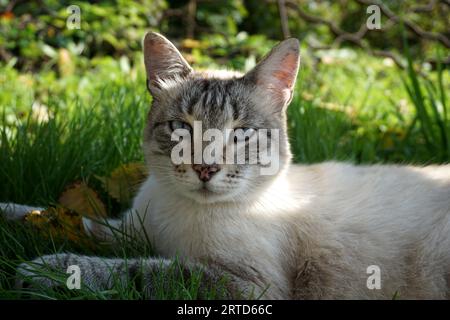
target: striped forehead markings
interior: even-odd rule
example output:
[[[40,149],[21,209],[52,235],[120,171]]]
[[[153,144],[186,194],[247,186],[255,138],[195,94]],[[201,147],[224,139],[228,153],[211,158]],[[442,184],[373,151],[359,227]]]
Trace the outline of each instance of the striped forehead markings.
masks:
[[[184,99],[180,108],[187,113],[191,114],[195,111],[195,107],[205,108],[209,111],[217,111],[216,107],[223,111],[231,99],[230,98],[231,93],[229,89],[230,87],[230,83],[222,83],[216,80],[205,79],[203,80],[193,82],[191,88],[186,90],[191,90],[184,94]]]

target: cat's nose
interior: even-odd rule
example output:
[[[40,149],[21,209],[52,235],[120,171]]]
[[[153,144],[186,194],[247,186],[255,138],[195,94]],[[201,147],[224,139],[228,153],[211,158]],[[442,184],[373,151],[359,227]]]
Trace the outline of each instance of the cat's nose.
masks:
[[[192,165],[192,167],[197,173],[200,180],[204,182],[206,182],[210,180],[214,174],[220,171],[220,167],[216,164],[209,165],[203,164],[196,164]]]

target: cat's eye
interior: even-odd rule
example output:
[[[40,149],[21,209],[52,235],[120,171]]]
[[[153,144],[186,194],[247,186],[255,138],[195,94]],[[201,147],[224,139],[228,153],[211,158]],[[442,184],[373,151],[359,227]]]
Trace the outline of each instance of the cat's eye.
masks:
[[[192,131],[192,127],[187,123],[182,121],[174,120],[169,122],[169,126],[172,131],[179,129],[184,129],[190,131]]]
[[[253,128],[243,127],[241,128],[235,128],[234,131],[234,142],[236,143],[239,141],[248,141],[255,131]]]

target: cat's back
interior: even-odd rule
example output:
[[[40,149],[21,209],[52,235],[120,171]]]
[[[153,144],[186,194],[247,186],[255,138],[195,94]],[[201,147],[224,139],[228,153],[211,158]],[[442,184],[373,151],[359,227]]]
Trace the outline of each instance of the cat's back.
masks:
[[[332,162],[306,166],[302,165],[293,165],[290,169],[288,176],[291,185],[299,195],[307,194],[314,199],[311,205],[311,210],[318,210],[331,217],[337,223],[341,222],[351,224],[369,225],[382,227],[383,224],[398,225],[398,228],[406,228],[410,225],[421,225],[425,228],[431,228],[439,219],[450,219],[450,165],[437,165],[421,167],[415,166],[385,165],[363,165],[357,166],[346,163]]]
[[[447,236],[450,232],[450,165],[421,167],[388,165],[356,166],[344,163],[328,162],[321,164],[306,166],[292,166],[287,176],[299,199],[305,195],[311,200],[306,208],[316,220],[325,223],[327,230],[324,236],[335,248],[342,251],[342,266],[349,269],[346,274],[351,278],[361,277],[362,289],[365,283],[363,277],[368,266],[377,265],[383,273],[383,292],[388,298],[401,287],[403,298],[433,297],[442,299],[448,291],[447,275],[450,263],[450,240]]]

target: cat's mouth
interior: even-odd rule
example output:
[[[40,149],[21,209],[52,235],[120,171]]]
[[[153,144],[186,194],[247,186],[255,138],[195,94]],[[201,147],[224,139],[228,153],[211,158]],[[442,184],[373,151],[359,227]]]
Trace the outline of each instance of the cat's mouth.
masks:
[[[200,196],[200,198],[210,198],[218,195],[217,191],[213,190],[213,188],[206,183],[201,183],[203,184],[199,187],[191,191],[196,197]]]
[[[208,195],[216,194],[217,193],[209,188],[207,183],[203,183],[202,186],[196,191],[203,195],[207,196]]]
[[[207,184],[201,184],[203,185],[185,191],[185,195],[189,198],[194,200],[200,203],[208,203],[215,202],[217,197],[220,195],[217,192],[212,190]]]

